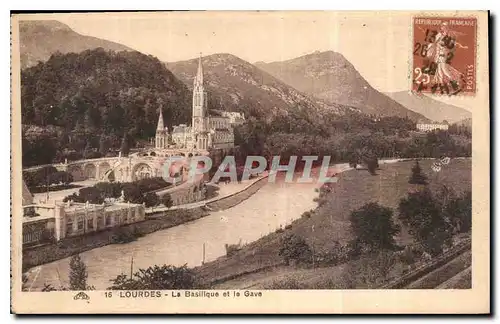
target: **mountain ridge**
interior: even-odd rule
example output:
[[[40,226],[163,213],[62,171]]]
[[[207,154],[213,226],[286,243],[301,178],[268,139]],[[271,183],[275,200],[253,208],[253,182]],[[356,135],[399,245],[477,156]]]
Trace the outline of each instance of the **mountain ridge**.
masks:
[[[346,58],[340,53],[332,51],[316,52],[295,58],[268,63],[256,62],[256,66],[267,72],[298,90],[310,95],[327,103],[336,103],[354,107],[366,114],[406,117],[416,121],[421,120],[428,120],[425,116],[408,109],[372,87]]]
[[[386,93],[386,95],[411,110],[421,114],[434,121],[440,122],[446,120],[450,123],[455,123],[472,117],[472,113],[465,109],[454,105],[448,104],[438,100],[434,99],[429,96],[422,94],[414,94],[407,91],[394,92]]]
[[[44,62],[48,60],[52,54],[59,52],[63,54],[70,53],[78,53],[89,49],[102,48],[106,50],[117,51],[136,51],[127,46],[114,42],[91,36],[82,35],[76,32],[67,25],[56,20],[26,20],[19,22],[19,27],[21,68],[23,69],[38,64],[39,61]]]
[[[218,53],[202,57],[205,86],[209,97],[209,107],[216,107],[231,111],[232,110],[243,112],[248,115],[252,115],[269,119],[280,115],[295,107],[317,111],[324,109],[340,114],[353,109],[346,106],[333,103],[329,104],[309,96],[288,85],[265,71],[263,71],[254,65],[230,53]],[[192,89],[192,81],[198,65],[198,58],[174,62],[165,62],[166,66],[174,75],[185,83],[188,88]]]

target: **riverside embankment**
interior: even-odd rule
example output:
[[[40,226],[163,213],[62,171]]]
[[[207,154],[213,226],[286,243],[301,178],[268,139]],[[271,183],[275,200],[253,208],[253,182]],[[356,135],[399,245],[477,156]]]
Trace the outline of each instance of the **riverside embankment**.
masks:
[[[207,263],[226,254],[225,244],[232,244],[252,242],[272,232],[297,218],[304,212],[317,206],[313,199],[319,194],[315,191],[317,183],[285,183],[279,175],[277,181],[272,184],[265,180],[259,181],[242,192],[220,200],[217,206],[212,206],[213,209],[234,206],[227,209],[209,212],[209,215],[184,224],[157,231],[126,244],[104,246],[80,253],[87,266],[88,274],[88,283],[101,290],[109,287],[109,280],[122,273],[129,273],[132,259],[134,271],[157,264],[187,265],[193,267],[201,265],[203,257]],[[30,283],[32,290],[40,290],[46,282],[55,287],[68,284],[69,257],[57,261],[45,264],[30,272],[38,273],[36,281]]]
[[[247,199],[267,183],[267,175],[236,185],[230,190],[223,190],[223,194],[205,201],[178,206],[169,210],[165,208],[147,209],[147,220],[132,224],[116,229],[111,229],[83,236],[69,238],[57,243],[34,247],[23,250],[23,270],[36,266],[62,259],[79,253],[108,245],[114,242],[113,236],[119,231],[123,230],[133,232],[138,236],[142,236],[197,220],[210,214],[207,210],[223,210],[234,206]]]

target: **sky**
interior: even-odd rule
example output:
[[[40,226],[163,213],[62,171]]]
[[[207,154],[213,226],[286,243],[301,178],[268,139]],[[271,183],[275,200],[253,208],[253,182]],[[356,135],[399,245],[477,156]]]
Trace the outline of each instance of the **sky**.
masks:
[[[382,92],[407,91],[410,87],[411,68],[409,62],[412,48],[411,31],[411,17],[410,13],[380,12],[331,12],[311,11],[307,12],[184,12],[127,14],[113,13],[88,15],[84,14],[62,14],[52,17],[66,24],[80,34],[98,37],[120,43],[144,53],[153,55],[166,62],[193,59],[201,54],[230,53],[252,63],[259,61],[269,62],[286,60],[318,51],[332,50],[343,54],[372,86]],[[436,98],[471,110],[475,101],[469,98],[458,99]]]

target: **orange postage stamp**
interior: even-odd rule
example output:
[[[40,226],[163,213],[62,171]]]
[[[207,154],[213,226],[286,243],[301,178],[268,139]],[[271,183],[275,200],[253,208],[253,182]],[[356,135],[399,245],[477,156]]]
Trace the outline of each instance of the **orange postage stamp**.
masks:
[[[474,95],[476,91],[476,31],[477,23],[476,18],[466,17],[452,17],[448,18],[438,17],[414,17],[413,22],[413,66],[412,91],[417,92],[444,95]]]

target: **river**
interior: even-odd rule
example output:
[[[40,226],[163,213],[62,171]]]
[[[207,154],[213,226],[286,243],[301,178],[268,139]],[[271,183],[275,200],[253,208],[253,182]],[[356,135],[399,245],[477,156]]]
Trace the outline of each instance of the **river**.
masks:
[[[190,267],[201,265],[203,257],[203,247],[205,243],[205,261],[211,261],[225,254],[225,244],[244,243],[254,241],[299,217],[305,211],[316,208],[316,204],[313,200],[318,194],[315,190],[317,183],[285,183],[282,176],[278,176],[276,183],[268,183],[248,199],[238,205],[226,210],[212,213],[208,216],[192,222],[171,228],[155,232],[130,243],[117,245],[109,245],[81,253],[81,257],[87,266],[88,276],[88,284],[93,286],[97,289],[104,289],[110,286],[109,280],[122,273],[129,274],[132,260],[134,272],[141,268],[146,268],[152,265],[158,265],[169,264],[178,266],[186,264]],[[40,290],[45,283],[50,284],[55,287],[68,286],[69,258],[65,258],[33,269],[35,279],[30,291]]]

